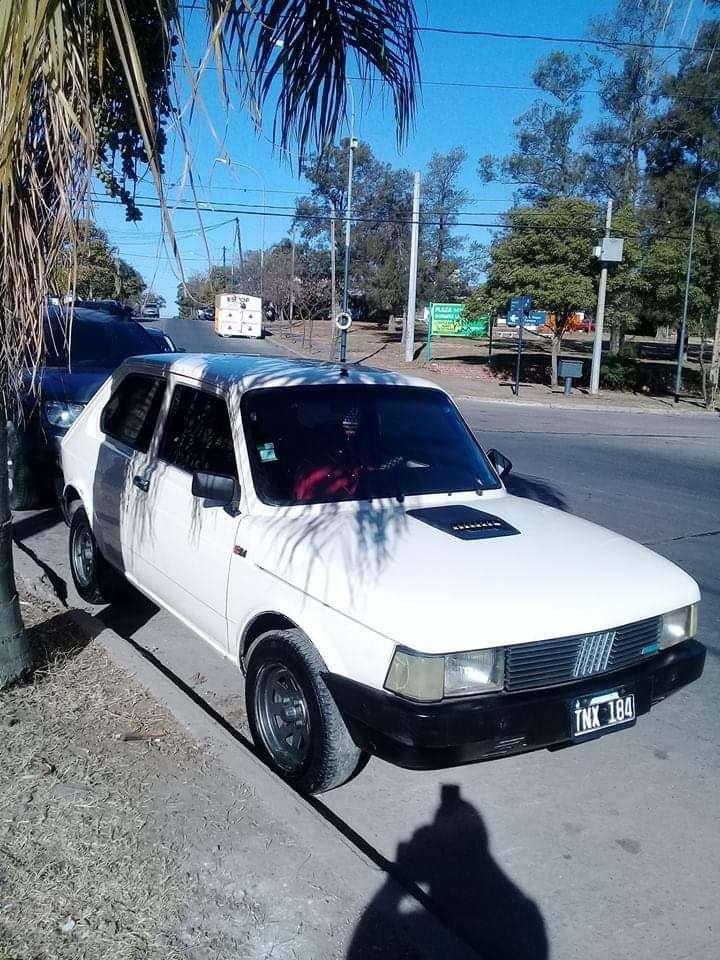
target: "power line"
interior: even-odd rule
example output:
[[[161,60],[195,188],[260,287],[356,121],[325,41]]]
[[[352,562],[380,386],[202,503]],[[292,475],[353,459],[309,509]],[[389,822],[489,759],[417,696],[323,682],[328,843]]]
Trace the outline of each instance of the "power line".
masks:
[[[563,44],[599,46],[609,48],[631,48],[664,51],[711,53],[715,52],[713,47],[704,48],[685,44],[657,44],[638,41],[624,41],[599,38],[516,33],[473,29],[469,28],[432,26],[416,26],[415,32],[443,35],[519,41],[536,41]],[[177,8],[195,14],[203,12],[199,7],[193,4],[181,4]],[[297,19],[291,16],[277,17],[273,25],[276,29],[282,27],[284,21]],[[250,11],[238,11],[239,16],[256,16]]]

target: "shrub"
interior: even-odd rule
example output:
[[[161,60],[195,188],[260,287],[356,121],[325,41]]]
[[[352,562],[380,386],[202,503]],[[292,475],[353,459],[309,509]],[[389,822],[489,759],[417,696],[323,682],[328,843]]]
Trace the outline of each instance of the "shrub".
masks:
[[[608,356],[601,366],[600,373],[600,386],[605,389],[620,390],[637,390],[640,386],[641,371],[639,362],[632,356]]]

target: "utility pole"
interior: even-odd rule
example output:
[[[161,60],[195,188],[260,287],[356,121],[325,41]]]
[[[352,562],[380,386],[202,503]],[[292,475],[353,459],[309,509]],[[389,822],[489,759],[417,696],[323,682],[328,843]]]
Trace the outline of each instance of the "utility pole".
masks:
[[[239,221],[239,218],[235,217],[236,230],[236,234],[238,249],[239,268],[242,270],[244,266],[242,246],[241,233]]]
[[[292,331],[294,312],[294,303],[295,299],[294,295],[295,277],[295,264],[296,242],[296,226],[293,222],[291,233],[291,239],[292,243],[291,250],[291,274],[289,316],[289,324],[290,332]]]
[[[348,84],[351,97],[351,117],[349,147],[347,192],[346,212],[345,241],[343,300],[343,313],[348,314],[349,292],[349,271],[352,200],[352,180],[353,174],[354,152],[358,144],[354,134],[355,122],[355,105],[352,85]],[[347,329],[342,329],[340,339],[340,361],[343,365],[346,361],[347,343]]]
[[[337,314],[336,264],[336,208],[334,202],[331,201],[330,243],[331,273],[331,318],[333,325]]]
[[[223,245],[222,252],[222,262],[223,268],[225,271],[226,265],[226,247],[227,246]]]
[[[414,358],[416,301],[419,231],[420,191],[420,172],[414,172],[413,205],[408,296],[408,300],[406,314],[404,359],[406,363],[413,362]]]
[[[599,391],[599,382],[602,353],[603,330],[608,270],[607,261],[603,259],[598,294],[598,299],[593,346],[590,386],[590,393],[596,395]],[[605,227],[605,238],[610,237],[610,233],[612,221],[612,200],[608,199],[607,204]]]

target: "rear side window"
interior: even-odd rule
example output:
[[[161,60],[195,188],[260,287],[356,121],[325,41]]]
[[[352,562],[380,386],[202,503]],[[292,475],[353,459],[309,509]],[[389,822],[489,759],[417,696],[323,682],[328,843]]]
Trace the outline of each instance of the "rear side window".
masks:
[[[155,427],[165,391],[165,380],[138,374],[129,374],[119,385],[112,395],[103,412],[101,426],[104,433],[137,450],[144,452],[148,450]]]
[[[163,460],[188,472],[202,471],[231,476],[237,479],[237,471],[230,420],[226,402],[222,397],[184,386],[176,386],[174,392],[163,436],[159,455]]]

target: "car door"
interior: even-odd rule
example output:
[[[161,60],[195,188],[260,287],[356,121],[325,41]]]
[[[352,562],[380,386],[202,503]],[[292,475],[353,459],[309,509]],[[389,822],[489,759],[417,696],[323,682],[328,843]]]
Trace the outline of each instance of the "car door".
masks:
[[[132,578],[132,542],[137,526],[143,522],[143,516],[138,514],[138,489],[135,478],[147,474],[150,445],[161,408],[166,387],[165,378],[129,371],[114,388],[100,418],[100,429],[103,436],[99,447],[93,475],[93,509],[92,526],[101,551],[111,564]]]
[[[228,576],[239,519],[238,510],[194,497],[191,491],[193,472],[200,471],[239,478],[228,407],[225,398],[211,389],[178,380],[174,385],[165,421],[161,427],[155,457],[148,467],[146,497],[150,522],[136,532],[134,568],[138,585],[171,609],[211,643],[225,652],[227,646],[226,601]]]

